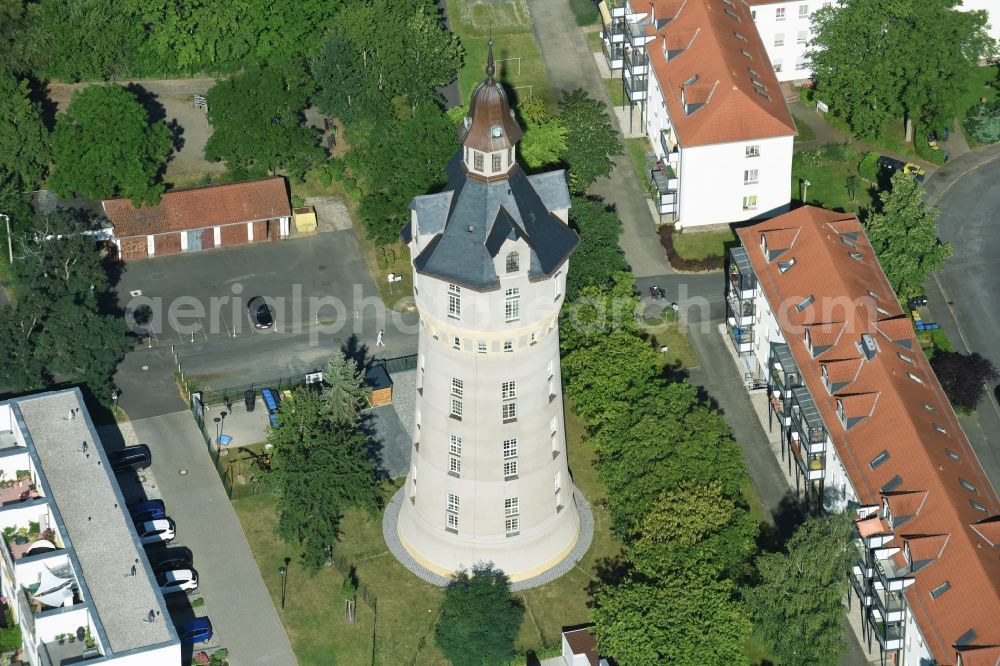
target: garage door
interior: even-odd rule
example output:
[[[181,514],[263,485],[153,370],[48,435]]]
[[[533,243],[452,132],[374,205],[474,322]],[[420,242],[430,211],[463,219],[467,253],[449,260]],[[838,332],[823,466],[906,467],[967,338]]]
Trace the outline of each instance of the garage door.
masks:
[[[247,244],[247,228],[245,223],[239,223],[223,226],[221,229],[221,245],[225,247],[236,245]]]
[[[129,261],[148,257],[148,249],[147,240],[144,235],[143,237],[133,237],[121,239],[120,244],[121,246],[120,251],[122,261]]]
[[[214,228],[211,227],[200,230],[201,238],[201,249],[211,249],[215,247],[214,236]]]
[[[181,250],[181,238],[180,233],[170,233],[166,234],[157,234],[154,241],[155,255],[158,256],[179,253]]]
[[[254,233],[253,232],[254,242],[260,242],[268,240],[268,221],[258,221],[253,223]]]

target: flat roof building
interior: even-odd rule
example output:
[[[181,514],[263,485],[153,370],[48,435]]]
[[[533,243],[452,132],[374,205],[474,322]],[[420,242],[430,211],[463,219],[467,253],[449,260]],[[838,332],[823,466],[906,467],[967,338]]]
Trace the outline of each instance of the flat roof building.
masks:
[[[5,537],[0,552],[0,587],[23,636],[24,660],[34,665],[54,665],[98,659],[103,663],[149,665],[181,663],[180,643],[125,506],[125,501],[78,388],[26,396],[0,402],[0,525]],[[80,639],[72,642],[58,637],[72,634]]]

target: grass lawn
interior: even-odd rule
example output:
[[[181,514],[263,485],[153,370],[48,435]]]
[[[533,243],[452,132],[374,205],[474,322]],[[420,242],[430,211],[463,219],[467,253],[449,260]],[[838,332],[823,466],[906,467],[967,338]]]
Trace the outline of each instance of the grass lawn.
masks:
[[[651,165],[646,156],[653,152],[652,148],[647,137],[638,137],[636,138],[629,138],[624,141],[627,153],[632,163],[641,186],[647,190],[650,180],[649,172]]]
[[[653,326],[646,324],[646,329],[653,337],[655,345],[659,348],[667,345],[669,349],[663,358],[665,365],[676,370],[693,368],[699,365],[698,358],[691,345],[686,332],[679,322],[671,321],[664,324]]]
[[[433,632],[443,594],[441,589],[423,582],[408,572],[388,552],[381,536],[381,518],[356,511],[347,512],[343,524],[344,537],[334,552],[356,566],[360,583],[369,587],[378,598],[378,622],[359,596],[356,625],[343,624],[344,602],[339,593],[344,578],[335,567],[324,568],[311,579],[295,565],[295,549],[283,543],[273,534],[276,517],[274,495],[260,495],[232,502],[276,608],[280,606],[280,577],[277,571],[284,557],[292,557],[284,611],[278,611],[300,664],[311,665],[372,663],[372,637],[374,632],[375,664],[405,664],[434,665],[447,663],[433,643]],[[589,621],[590,588],[597,565],[620,554],[622,547],[610,534],[610,517],[603,506],[605,496],[597,481],[592,448],[583,441],[583,423],[568,409],[566,416],[568,462],[574,482],[592,503],[595,520],[594,544],[576,568],[550,584],[520,594],[527,611],[516,646],[520,652],[557,647],[562,627]],[[397,483],[385,487],[386,500],[399,487]]]
[[[803,143],[813,141],[816,137],[815,133],[807,123],[794,113],[792,114],[798,133],[795,139],[796,142]]]
[[[610,99],[612,106],[625,106],[625,96],[623,90],[622,78],[617,77],[609,79],[602,79]],[[640,139],[631,139],[634,140],[642,140]]]
[[[584,33],[585,38],[591,52],[596,53],[602,53],[603,51],[601,36],[601,28],[585,30]]]
[[[825,146],[796,153],[793,157],[791,189],[793,201],[799,202],[802,198],[803,178],[811,183],[807,190],[807,203],[833,210],[856,212],[860,209],[869,205],[871,201],[871,193],[861,181],[853,201],[848,188],[848,177],[858,176],[858,166],[861,156],[850,151],[846,155],[842,146],[832,144]]]
[[[468,100],[474,87],[483,80],[489,36],[492,30],[494,41],[494,56],[497,62],[497,78],[505,84],[514,96],[512,102],[516,105],[518,99],[542,97],[554,112],[555,102],[538,48],[533,35],[531,18],[524,0],[472,5],[466,0],[448,0],[448,11],[453,32],[458,35],[465,50],[464,66],[459,74],[459,88],[463,100]],[[520,63],[516,60],[509,58],[521,58]]]
[[[711,257],[724,257],[726,250],[726,244],[735,241],[735,235],[730,229],[719,231],[698,231],[674,232],[673,239],[674,247],[679,255],[684,259],[695,260],[705,259]]]

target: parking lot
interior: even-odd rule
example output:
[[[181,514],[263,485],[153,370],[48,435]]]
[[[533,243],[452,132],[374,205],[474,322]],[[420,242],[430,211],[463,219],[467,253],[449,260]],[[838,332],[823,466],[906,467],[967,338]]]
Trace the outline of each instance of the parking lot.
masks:
[[[193,553],[193,568],[198,572],[199,588],[191,594],[171,594],[165,596],[172,621],[179,626],[197,617],[210,617],[215,635],[209,642],[184,649],[183,662],[188,664],[193,653],[202,650],[209,652],[225,647],[234,666],[246,664],[296,664],[290,645],[263,582],[231,505],[219,481],[198,429],[188,412],[179,413],[136,421],[119,428],[113,426],[101,428],[101,438],[107,450],[116,450],[126,445],[146,442],[152,453],[152,466],[140,473],[124,473],[117,476],[128,505],[147,499],[162,498],[167,514],[176,524],[176,536],[168,548],[188,547]]]

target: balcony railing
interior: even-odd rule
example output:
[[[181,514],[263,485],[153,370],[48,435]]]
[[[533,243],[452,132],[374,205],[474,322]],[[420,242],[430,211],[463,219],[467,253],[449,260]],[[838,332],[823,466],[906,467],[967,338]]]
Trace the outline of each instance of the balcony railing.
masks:
[[[672,130],[670,129],[665,129],[660,131],[660,143],[664,154],[670,156],[676,154],[678,147],[676,139]]]
[[[901,650],[903,646],[903,631],[902,627],[898,625],[888,624],[882,620],[875,617],[875,613],[869,613],[869,623],[882,649],[887,652],[895,652]]]
[[[646,76],[632,76],[627,69],[624,71],[625,91],[630,102],[636,102],[646,100],[648,92],[648,82]]]

